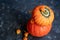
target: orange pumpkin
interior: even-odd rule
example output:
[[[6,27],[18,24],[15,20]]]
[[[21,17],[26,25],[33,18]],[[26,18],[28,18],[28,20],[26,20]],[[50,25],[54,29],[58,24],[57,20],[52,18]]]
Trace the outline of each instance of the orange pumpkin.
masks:
[[[42,37],[46,35],[50,32],[52,26],[51,25],[43,26],[37,25],[33,19],[34,18],[30,19],[27,25],[27,29],[29,33],[33,36],[40,37]]]
[[[39,5],[41,6],[36,6],[33,10],[32,12],[32,16],[34,20],[36,23],[36,24],[41,25],[48,25],[52,24],[52,23],[54,19],[54,14],[53,10],[49,7],[45,5]]]
[[[36,7],[35,7],[32,12],[32,18],[28,21],[27,28],[28,32],[33,36],[40,37],[42,37],[46,35],[50,32],[52,25],[52,23],[54,19],[54,14],[53,10],[49,7],[45,5],[41,5]]]

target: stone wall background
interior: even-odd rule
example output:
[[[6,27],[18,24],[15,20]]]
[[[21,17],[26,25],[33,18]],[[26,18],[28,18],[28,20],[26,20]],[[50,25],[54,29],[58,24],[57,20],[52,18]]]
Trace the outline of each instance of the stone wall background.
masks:
[[[27,30],[25,29],[26,25],[26,24],[28,20],[31,16],[31,13],[28,12],[31,11],[34,7],[38,5],[43,5],[41,4],[46,5],[47,5],[51,7],[53,10],[55,15],[55,19],[53,23],[51,32],[46,36],[41,38],[32,37],[30,34],[28,38],[30,39],[28,40],[60,40],[60,0],[0,0],[0,40],[22,40],[22,32],[20,35],[16,35],[15,31],[18,27],[19,28],[22,30]]]

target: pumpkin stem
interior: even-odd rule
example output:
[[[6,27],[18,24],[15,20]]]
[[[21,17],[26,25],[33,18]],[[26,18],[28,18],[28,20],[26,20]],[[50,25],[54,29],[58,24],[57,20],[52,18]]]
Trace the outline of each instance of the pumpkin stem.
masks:
[[[45,17],[48,18],[50,16],[50,12],[49,9],[45,8],[44,11],[40,10],[41,14]]]

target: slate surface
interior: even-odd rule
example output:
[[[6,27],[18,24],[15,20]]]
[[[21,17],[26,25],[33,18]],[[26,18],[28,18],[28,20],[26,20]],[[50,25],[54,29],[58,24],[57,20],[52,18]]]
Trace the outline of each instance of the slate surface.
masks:
[[[22,34],[23,36],[22,32],[21,35],[16,35],[15,30],[18,28],[22,29],[20,30],[25,30],[26,24],[28,20],[31,16],[31,14],[27,11],[31,11],[34,7],[38,5],[42,5],[42,4],[50,6],[53,10],[55,15],[55,19],[53,23],[51,32],[46,36],[41,38],[37,38],[30,35],[29,35],[28,39],[29,38],[28,40],[60,40],[60,7],[59,3],[60,5],[60,0],[0,0],[0,40],[22,40]]]

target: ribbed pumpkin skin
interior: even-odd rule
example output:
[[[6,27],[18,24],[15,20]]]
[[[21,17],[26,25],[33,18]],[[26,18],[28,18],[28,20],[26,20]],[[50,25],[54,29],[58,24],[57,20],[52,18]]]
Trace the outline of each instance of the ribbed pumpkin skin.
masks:
[[[50,32],[52,25],[52,23],[54,19],[54,14],[53,10],[49,7],[45,5],[38,5],[40,6],[36,6],[33,10],[32,13],[32,17],[31,18],[28,22],[27,25],[27,29],[29,33],[33,36],[40,37],[42,37],[46,35]]]
[[[33,19],[31,19],[28,21],[27,28],[28,32],[33,36],[38,37],[42,37],[46,35],[50,32],[52,26],[50,25],[45,26],[41,26],[36,24]]]
[[[48,25],[52,24],[52,23],[54,19],[54,14],[53,10],[49,7],[44,5],[40,5],[40,6],[35,7],[32,12],[32,16],[35,22],[40,25]],[[49,9],[50,14],[49,18],[48,16],[47,18],[42,15],[40,11],[41,9],[42,12],[46,10],[44,10],[45,8]]]

